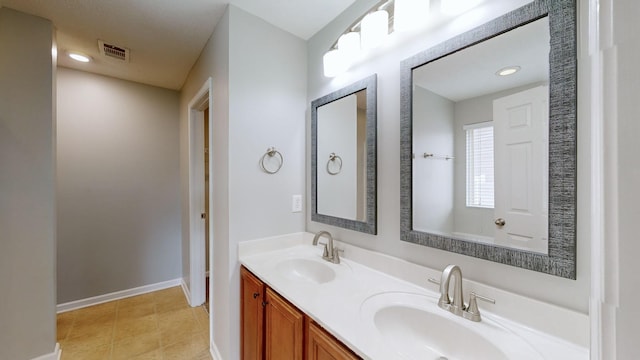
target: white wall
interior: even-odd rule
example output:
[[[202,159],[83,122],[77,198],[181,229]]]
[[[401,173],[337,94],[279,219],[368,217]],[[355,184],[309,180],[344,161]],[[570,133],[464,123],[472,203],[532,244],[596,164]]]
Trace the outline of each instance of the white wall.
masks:
[[[493,100],[540,85],[537,83],[463,100],[456,102],[455,107],[455,152],[456,156],[455,199],[455,210],[454,231],[469,234],[475,234],[493,238],[495,236],[494,213],[493,209],[466,207],[466,135],[463,129],[464,125],[493,120]]]
[[[312,232],[327,229],[338,239],[359,246],[395,256],[432,268],[443,269],[447,264],[454,263],[462,267],[465,277],[503,289],[579,311],[587,314],[589,297],[590,231],[590,215],[589,110],[588,65],[588,61],[585,36],[579,36],[578,143],[578,163],[577,274],[577,280],[570,280],[430,248],[406,242],[400,241],[400,170],[399,166],[400,132],[399,118],[400,114],[400,62],[409,57],[473,26],[469,16],[410,40],[404,40],[375,51],[364,61],[355,66],[345,74],[333,79],[325,78],[322,73],[322,56],[342,32],[357,18],[375,4],[375,0],[358,0],[335,20],[308,41],[308,102],[376,72],[378,76],[378,236],[368,235],[313,222],[307,216],[307,230]],[[580,33],[587,32],[587,9],[578,1],[580,20]],[[502,1],[493,3],[516,8],[527,1]],[[494,8],[489,14],[494,17],[501,14]],[[431,287],[425,279],[424,287]],[[478,20],[487,21],[479,15]]]
[[[240,283],[237,247],[239,242],[267,236],[304,231],[304,213],[291,213],[291,195],[304,193],[304,142],[306,99],[306,71],[305,42],[235,7],[230,6],[192,69],[182,90],[181,101],[181,137],[182,209],[188,209],[188,176],[187,104],[210,75],[214,79],[213,122],[214,141],[212,145],[214,154],[213,233],[213,296],[212,300],[213,334],[215,344],[223,359],[238,359],[240,355],[239,299]],[[272,145],[284,156],[284,165],[278,173],[271,175],[264,173],[258,163],[267,149]],[[188,254],[188,235],[183,232],[183,254]],[[182,267],[188,269],[188,259]]]
[[[640,216],[640,189],[640,162],[638,140],[640,133],[638,98],[640,91],[640,75],[636,68],[640,60],[640,40],[637,28],[637,18],[640,13],[640,2],[603,0],[600,6],[600,53],[595,52],[595,56],[603,55],[603,82],[600,95],[603,102],[602,125],[604,129],[603,143],[604,175],[604,232],[602,251],[603,268],[599,269],[604,280],[603,294],[608,307],[613,308],[613,318],[604,317],[615,322],[604,324],[604,338],[613,338],[615,342],[605,349],[603,359],[634,359],[638,357],[638,347],[640,312],[637,301],[640,297],[640,266],[638,260],[640,245],[638,238],[638,220]]]
[[[454,156],[454,102],[419,86],[414,86],[413,115],[414,120],[413,137],[413,151],[415,155],[413,162],[413,221],[414,229],[441,234],[450,234],[454,229],[454,165],[458,160],[447,160],[437,157],[423,157],[424,153]]]
[[[178,92],[141,84],[59,67],[57,84],[58,98],[57,151],[58,239],[58,302],[62,303],[179,278],[181,273],[180,242]]]
[[[367,181],[366,177],[367,163],[366,134],[366,128],[367,122],[366,113],[366,109],[362,108],[358,108],[357,113],[357,170],[357,185],[356,189],[357,195],[357,212],[356,219],[364,221],[366,217],[367,198],[366,197],[366,185]],[[364,97],[366,103],[366,93],[362,91],[357,94],[358,99]]]
[[[55,300],[56,296],[56,264],[55,260],[56,234],[55,163],[55,61],[52,57],[54,31],[51,21],[0,7],[0,293],[0,359],[25,360],[52,353],[56,342]]]

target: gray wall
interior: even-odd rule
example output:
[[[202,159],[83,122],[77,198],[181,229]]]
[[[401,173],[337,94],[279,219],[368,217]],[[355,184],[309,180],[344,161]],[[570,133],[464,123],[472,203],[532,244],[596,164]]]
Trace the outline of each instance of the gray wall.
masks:
[[[113,292],[180,278],[179,137],[179,92],[59,67],[57,85],[58,97],[57,152],[58,238],[58,304]]]
[[[581,81],[590,73],[581,65],[588,56],[588,48],[584,37],[580,37],[579,52],[579,77],[578,101],[581,105],[578,116],[578,180],[577,259],[577,280],[570,280],[430,248],[406,242],[400,241],[400,171],[399,167],[400,149],[400,61],[456,35],[470,24],[459,22],[454,26],[441,26],[409,39],[397,42],[371,52],[368,57],[354,66],[346,74],[332,79],[322,76],[322,56],[342,32],[357,18],[375,4],[376,0],[357,0],[354,4],[308,41],[308,102],[373,73],[378,73],[378,235],[374,236],[312,222],[307,215],[307,230],[311,232],[327,229],[339,240],[401,258],[422,265],[441,270],[448,264],[453,263],[461,266],[466,277],[495,287],[586,313],[588,309],[590,280],[590,160],[589,155],[590,141],[589,126],[591,119],[588,111],[589,95],[588,81]],[[588,10],[579,3],[580,33],[588,33]],[[518,1],[501,2],[506,6],[519,7]],[[490,13],[494,17],[500,15],[497,10]],[[424,287],[432,287],[425,280]]]
[[[0,293],[0,359],[25,360],[52,353],[56,342],[55,289],[56,204],[55,199],[55,94],[54,90],[55,60],[51,59],[54,31],[50,21],[0,7]]]
[[[419,86],[414,86],[413,116],[415,120],[413,131],[413,149],[415,156],[413,163],[413,223],[415,229],[440,234],[451,234],[454,229],[454,165],[461,160],[446,160],[439,158],[424,158],[423,153],[454,156],[454,102]]]
[[[214,124],[213,163],[214,172],[213,215],[214,224],[212,257],[213,295],[212,301],[213,335],[215,345],[224,359],[238,359],[240,355],[239,300],[239,268],[237,248],[239,242],[252,239],[304,230],[304,213],[291,213],[291,196],[304,192],[304,143],[306,99],[306,55],[305,42],[231,5],[218,25],[191,71],[181,93],[181,150],[182,204],[183,214],[188,208],[188,104],[209,76],[213,77],[214,93],[212,116]],[[269,146],[275,146],[284,156],[284,165],[278,173],[269,176],[260,169],[258,162]],[[188,274],[189,237],[183,226],[183,270]],[[183,224],[188,225],[188,218],[183,217]]]
[[[210,252],[210,275],[213,284],[210,308],[213,315],[212,341],[217,344],[226,360],[225,352],[229,352],[230,337],[229,332],[230,323],[229,312],[230,301],[229,284],[229,168],[229,47],[230,15],[228,9],[220,20],[189,74],[181,91],[180,104],[180,157],[182,228],[182,272],[185,283],[189,284],[190,273],[189,204],[189,160],[188,105],[209,77],[213,77],[213,104],[209,104],[213,125],[212,129],[213,140],[210,144],[210,151],[213,156],[212,162],[213,172],[210,178],[213,188],[211,196],[213,225],[210,234],[210,240],[214,242]]]

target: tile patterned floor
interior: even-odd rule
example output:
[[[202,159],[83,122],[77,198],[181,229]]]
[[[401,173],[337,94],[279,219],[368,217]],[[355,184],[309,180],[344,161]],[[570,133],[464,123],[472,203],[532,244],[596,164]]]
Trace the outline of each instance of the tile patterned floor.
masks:
[[[180,286],[163,290],[59,314],[57,318],[57,332],[62,351],[62,360],[117,360],[121,359],[138,360],[210,360],[208,341],[209,337],[208,315],[203,307],[190,308]]]

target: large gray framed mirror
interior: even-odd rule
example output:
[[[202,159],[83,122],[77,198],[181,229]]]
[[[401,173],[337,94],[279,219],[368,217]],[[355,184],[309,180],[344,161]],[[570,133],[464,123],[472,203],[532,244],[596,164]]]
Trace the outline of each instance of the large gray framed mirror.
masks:
[[[312,210],[311,219],[317,222],[376,235],[377,198],[376,193],[376,176],[377,86],[377,78],[375,74],[313,101],[311,105],[311,123],[312,127],[311,138],[311,165],[312,177],[311,192]]]
[[[403,61],[401,65],[401,240],[571,279],[576,279],[576,165],[577,77],[576,6],[573,0],[536,0],[531,3]]]

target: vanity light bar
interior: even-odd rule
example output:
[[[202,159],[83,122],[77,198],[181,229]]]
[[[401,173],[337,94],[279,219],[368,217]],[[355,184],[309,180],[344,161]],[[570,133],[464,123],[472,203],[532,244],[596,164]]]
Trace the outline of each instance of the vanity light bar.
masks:
[[[382,0],[354,22],[342,33],[325,54],[323,58],[324,74],[328,77],[334,77],[347,70],[352,63],[360,56],[362,50],[369,50],[379,46],[384,42],[390,33],[409,30],[419,26],[429,13],[431,6],[430,0]],[[440,13],[447,15],[458,15],[480,4],[483,0],[440,0]],[[346,46],[345,36],[351,38]],[[360,43],[353,41],[357,35]]]
[[[440,9],[442,13],[447,15],[454,16],[459,15],[479,5],[483,0],[441,0],[441,9]]]

